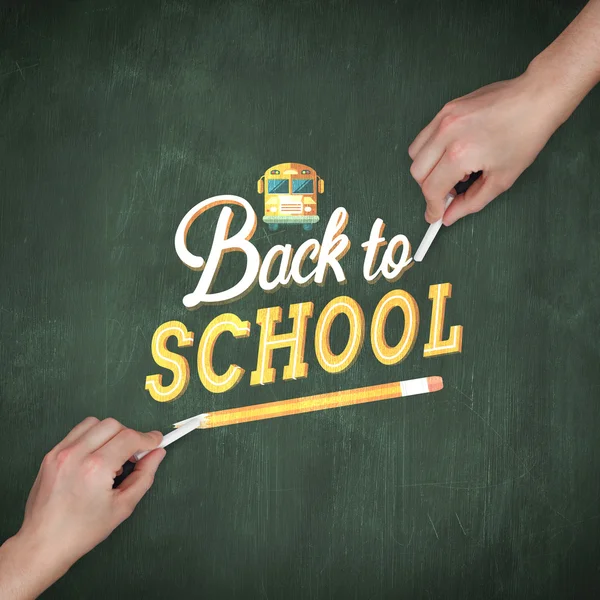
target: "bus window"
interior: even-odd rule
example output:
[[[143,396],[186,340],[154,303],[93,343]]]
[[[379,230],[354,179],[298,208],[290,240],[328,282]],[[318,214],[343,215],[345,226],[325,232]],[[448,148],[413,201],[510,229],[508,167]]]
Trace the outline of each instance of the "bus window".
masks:
[[[292,193],[303,194],[313,194],[313,179],[293,179],[292,182]]]
[[[268,179],[268,193],[275,194],[285,194],[289,193],[289,179]]]

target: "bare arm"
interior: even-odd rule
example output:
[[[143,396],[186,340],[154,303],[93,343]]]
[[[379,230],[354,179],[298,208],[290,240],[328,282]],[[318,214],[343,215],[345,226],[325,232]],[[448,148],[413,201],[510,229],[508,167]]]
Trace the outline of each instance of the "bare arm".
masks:
[[[600,80],[600,0],[590,0],[583,10],[556,40],[533,60],[526,71],[517,78],[492,84],[448,103],[418,135],[408,149],[412,159],[411,174],[420,185],[427,204],[425,219],[431,223],[444,216],[444,224],[449,225],[466,215],[477,212],[508,188],[534,160],[558,127],[565,122],[586,95]],[[457,182],[478,171],[484,173],[464,195],[458,197],[444,214],[444,198]]]

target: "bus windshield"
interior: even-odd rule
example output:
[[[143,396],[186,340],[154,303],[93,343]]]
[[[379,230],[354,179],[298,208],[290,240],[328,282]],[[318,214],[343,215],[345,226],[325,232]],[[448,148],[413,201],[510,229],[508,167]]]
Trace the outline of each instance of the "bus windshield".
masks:
[[[313,179],[293,179],[292,182],[292,193],[303,194],[313,194]]]
[[[277,194],[285,194],[289,193],[289,179],[268,179],[268,193]]]

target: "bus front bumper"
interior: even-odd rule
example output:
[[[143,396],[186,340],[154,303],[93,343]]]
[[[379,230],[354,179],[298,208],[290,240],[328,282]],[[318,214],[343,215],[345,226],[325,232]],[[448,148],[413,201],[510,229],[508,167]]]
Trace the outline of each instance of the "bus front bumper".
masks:
[[[263,221],[268,224],[272,223],[275,224],[304,224],[308,223],[310,224],[319,222],[319,216],[315,215],[307,216],[289,216],[263,216]]]

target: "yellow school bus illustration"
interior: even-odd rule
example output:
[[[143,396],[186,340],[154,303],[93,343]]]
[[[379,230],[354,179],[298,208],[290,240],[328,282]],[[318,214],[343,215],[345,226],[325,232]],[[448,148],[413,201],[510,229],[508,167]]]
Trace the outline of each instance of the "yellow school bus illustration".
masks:
[[[298,163],[282,163],[269,168],[258,182],[258,194],[264,194],[265,204],[265,210],[263,221],[268,224],[270,230],[277,230],[280,224],[301,224],[306,231],[312,229],[313,224],[319,221],[317,213],[317,194],[324,194],[324,182],[311,167]]]

